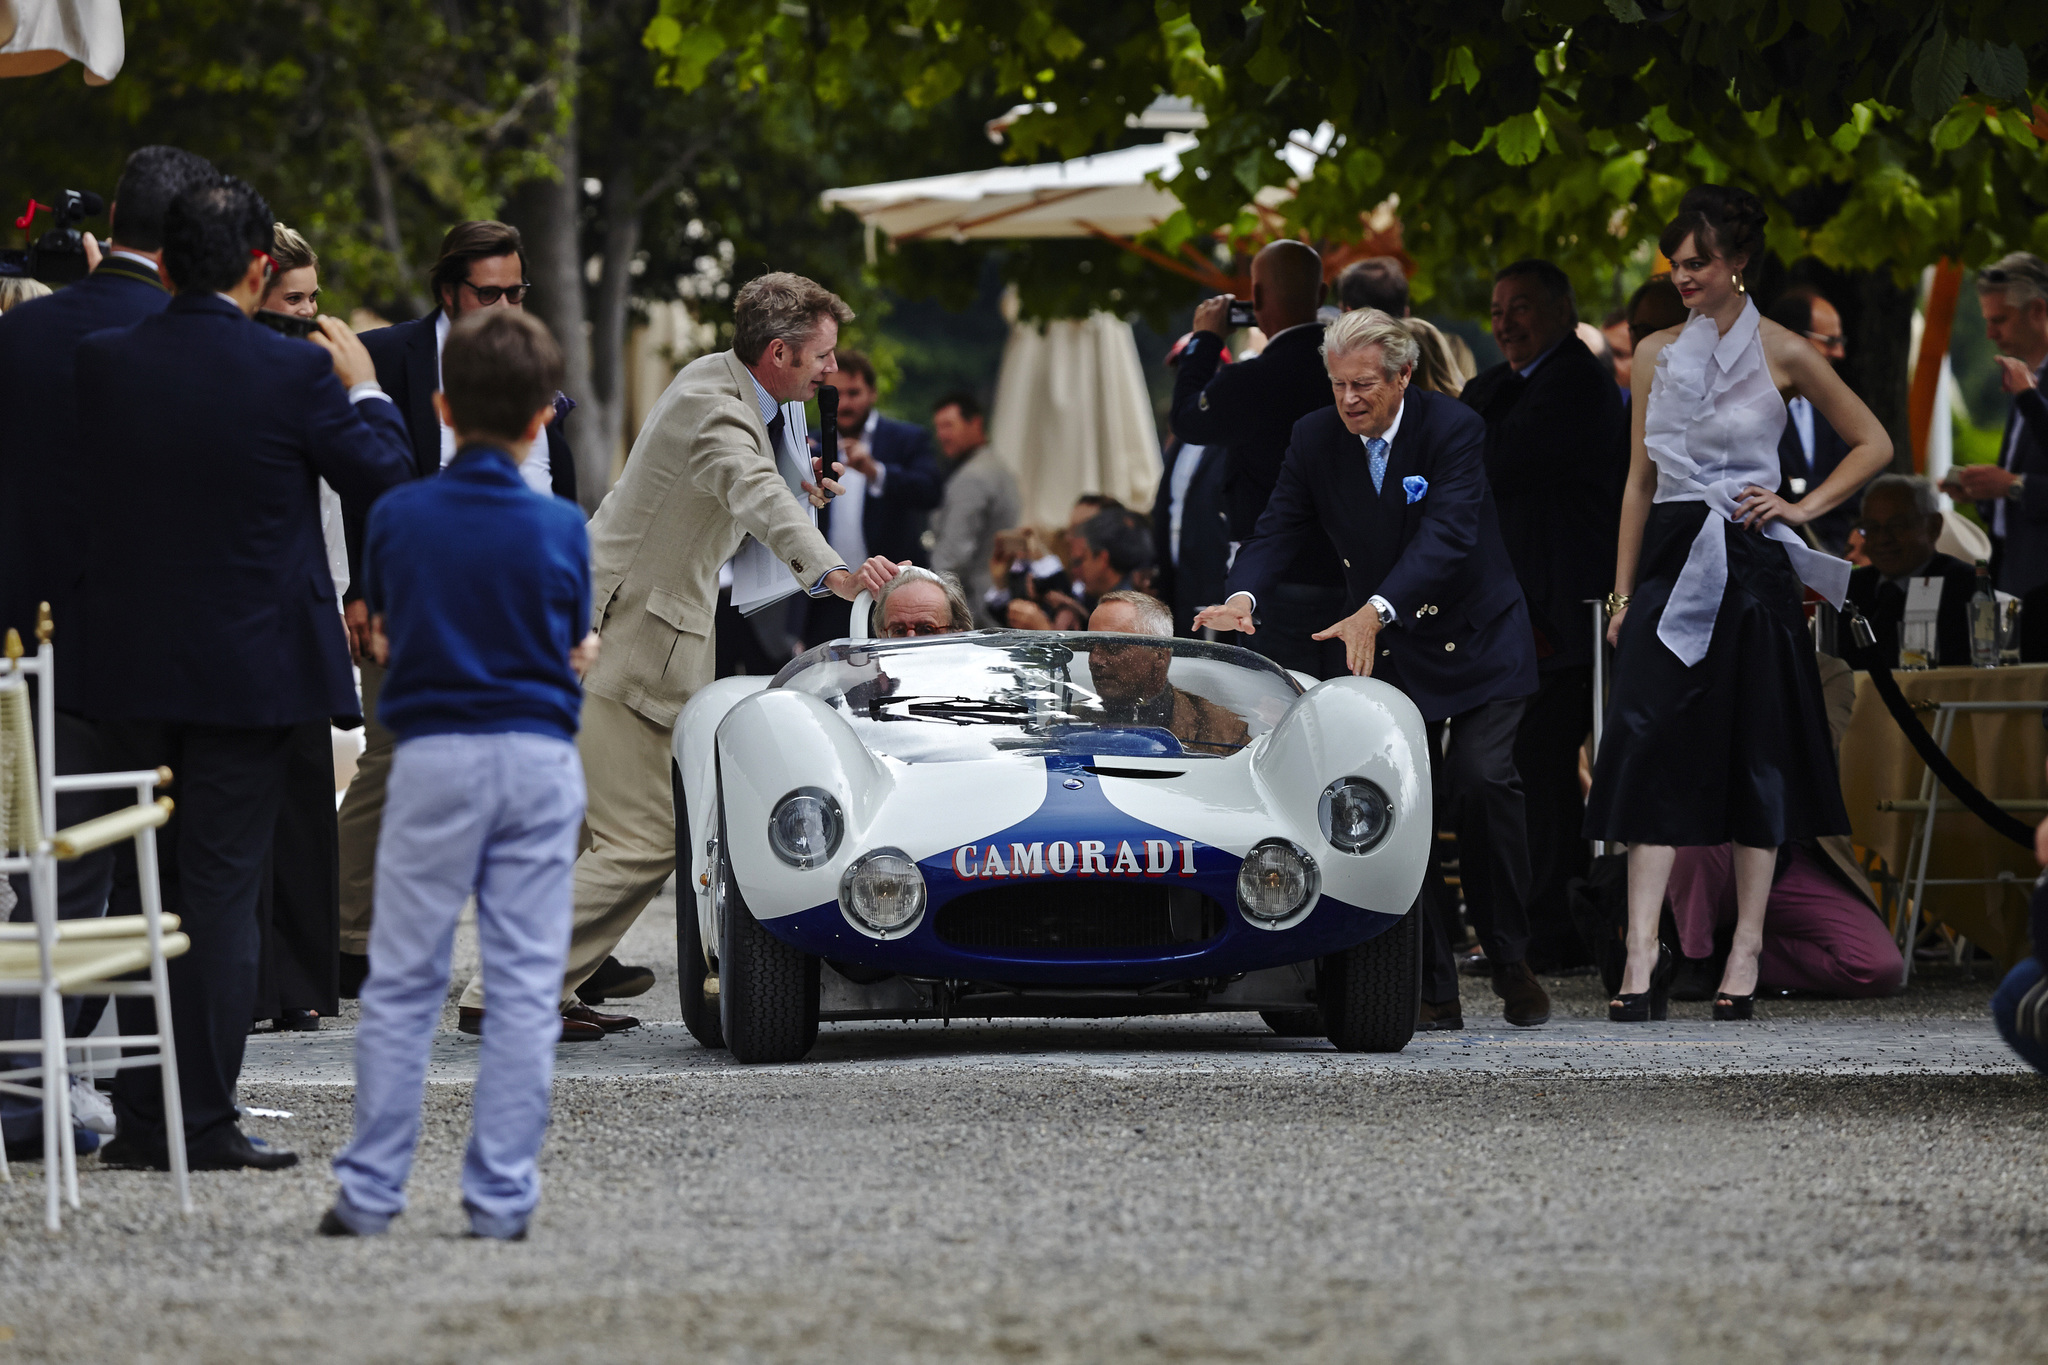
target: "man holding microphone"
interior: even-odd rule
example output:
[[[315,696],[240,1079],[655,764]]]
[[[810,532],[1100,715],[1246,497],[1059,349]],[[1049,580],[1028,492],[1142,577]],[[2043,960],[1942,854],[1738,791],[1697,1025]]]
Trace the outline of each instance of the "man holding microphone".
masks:
[[[642,428],[622,475],[590,522],[594,628],[603,640],[602,653],[587,678],[578,744],[588,784],[587,843],[574,868],[574,925],[563,986],[564,1037],[595,1037],[636,1024],[632,1017],[597,1014],[573,994],[609,953],[674,871],[676,854],[670,746],[675,719],[687,699],[716,675],[713,630],[719,571],[749,535],[770,549],[801,591],[851,601],[863,588],[876,593],[897,571],[892,562],[873,557],[855,573],[840,561],[803,502],[819,509],[842,490],[798,445],[781,405],[809,400],[834,373],[839,327],[855,315],[836,295],[804,277],[778,271],[750,281],[735,297],[734,348],[693,361],[671,383]],[[464,993],[458,1020],[465,1031],[483,1032],[485,1007],[480,976]],[[794,491],[781,469],[808,464],[815,478]]]

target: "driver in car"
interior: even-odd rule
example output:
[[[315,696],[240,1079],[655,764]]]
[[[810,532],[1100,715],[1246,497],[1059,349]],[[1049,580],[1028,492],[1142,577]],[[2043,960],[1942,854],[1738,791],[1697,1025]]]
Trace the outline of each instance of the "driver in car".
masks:
[[[1189,751],[1221,755],[1235,753],[1249,741],[1249,730],[1243,719],[1224,707],[1172,685],[1167,678],[1172,656],[1170,648],[1147,644],[1113,645],[1097,643],[1089,652],[1089,671],[1109,724],[1166,729]],[[1141,592],[1120,589],[1105,595],[1088,620],[1089,632],[1173,637],[1171,610],[1159,600]]]

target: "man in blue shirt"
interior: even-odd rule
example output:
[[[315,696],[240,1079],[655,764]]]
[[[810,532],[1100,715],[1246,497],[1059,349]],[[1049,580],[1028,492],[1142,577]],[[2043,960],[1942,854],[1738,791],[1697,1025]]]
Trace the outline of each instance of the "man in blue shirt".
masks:
[[[444,352],[436,410],[457,435],[458,451],[442,476],[393,489],[370,512],[364,557],[364,595],[372,614],[372,650],[386,669],[377,712],[397,739],[377,852],[374,915],[357,1038],[355,1136],[333,1164],[342,1189],[319,1229],[328,1236],[377,1235],[404,1209],[430,1043],[446,997],[453,929],[466,898],[475,895],[483,966],[492,1000],[462,1181],[472,1236],[521,1240],[538,1197],[537,1157],[547,1120],[562,976],[571,925],[571,881],[586,794],[575,742],[582,702],[580,676],[597,656],[597,637],[585,634],[591,591],[587,532],[575,505],[527,488],[517,469],[551,417],[562,370],[560,351],[542,323],[521,311],[485,310],[454,325]]]

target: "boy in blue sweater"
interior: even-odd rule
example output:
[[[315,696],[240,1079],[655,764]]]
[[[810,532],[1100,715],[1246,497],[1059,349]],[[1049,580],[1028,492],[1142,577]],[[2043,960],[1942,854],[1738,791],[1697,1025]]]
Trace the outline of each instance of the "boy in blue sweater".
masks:
[[[364,555],[364,594],[373,615],[372,647],[387,669],[377,714],[397,739],[376,863],[375,914],[357,1036],[354,1137],[332,1163],[341,1191],[319,1228],[327,1235],[377,1235],[405,1208],[405,1187],[418,1138],[425,1067],[448,986],[453,933],[464,902],[473,893],[492,1018],[483,1041],[462,1183],[472,1236],[522,1240],[539,1194],[537,1159],[548,1117],[554,1048],[561,1030],[559,990],[571,926],[571,881],[586,793],[574,739],[581,706],[580,676],[595,659],[587,535],[576,507],[526,488],[517,469],[549,418],[563,367],[559,350],[543,323],[517,310],[489,308],[458,321],[447,339],[435,408],[456,433],[458,453],[442,474],[385,493],[369,516]]]

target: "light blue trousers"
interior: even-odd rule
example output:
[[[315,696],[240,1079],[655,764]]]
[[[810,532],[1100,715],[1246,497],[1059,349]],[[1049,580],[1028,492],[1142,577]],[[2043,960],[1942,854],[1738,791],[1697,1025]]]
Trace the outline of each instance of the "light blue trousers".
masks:
[[[379,1232],[406,1205],[405,1188],[419,1137],[424,1080],[430,1047],[447,995],[454,930],[465,900],[475,894],[483,976],[490,1001],[461,1186],[475,1232],[508,1237],[522,1230],[539,1197],[538,1155],[548,1119],[553,1060],[561,1029],[561,983],[572,920],[572,873],[586,801],[576,746],[565,740],[529,734],[429,735],[400,742],[395,749],[377,854],[369,975],[362,989],[356,1039],[354,1136],[332,1163],[343,1193],[337,1211],[361,1233]]]

